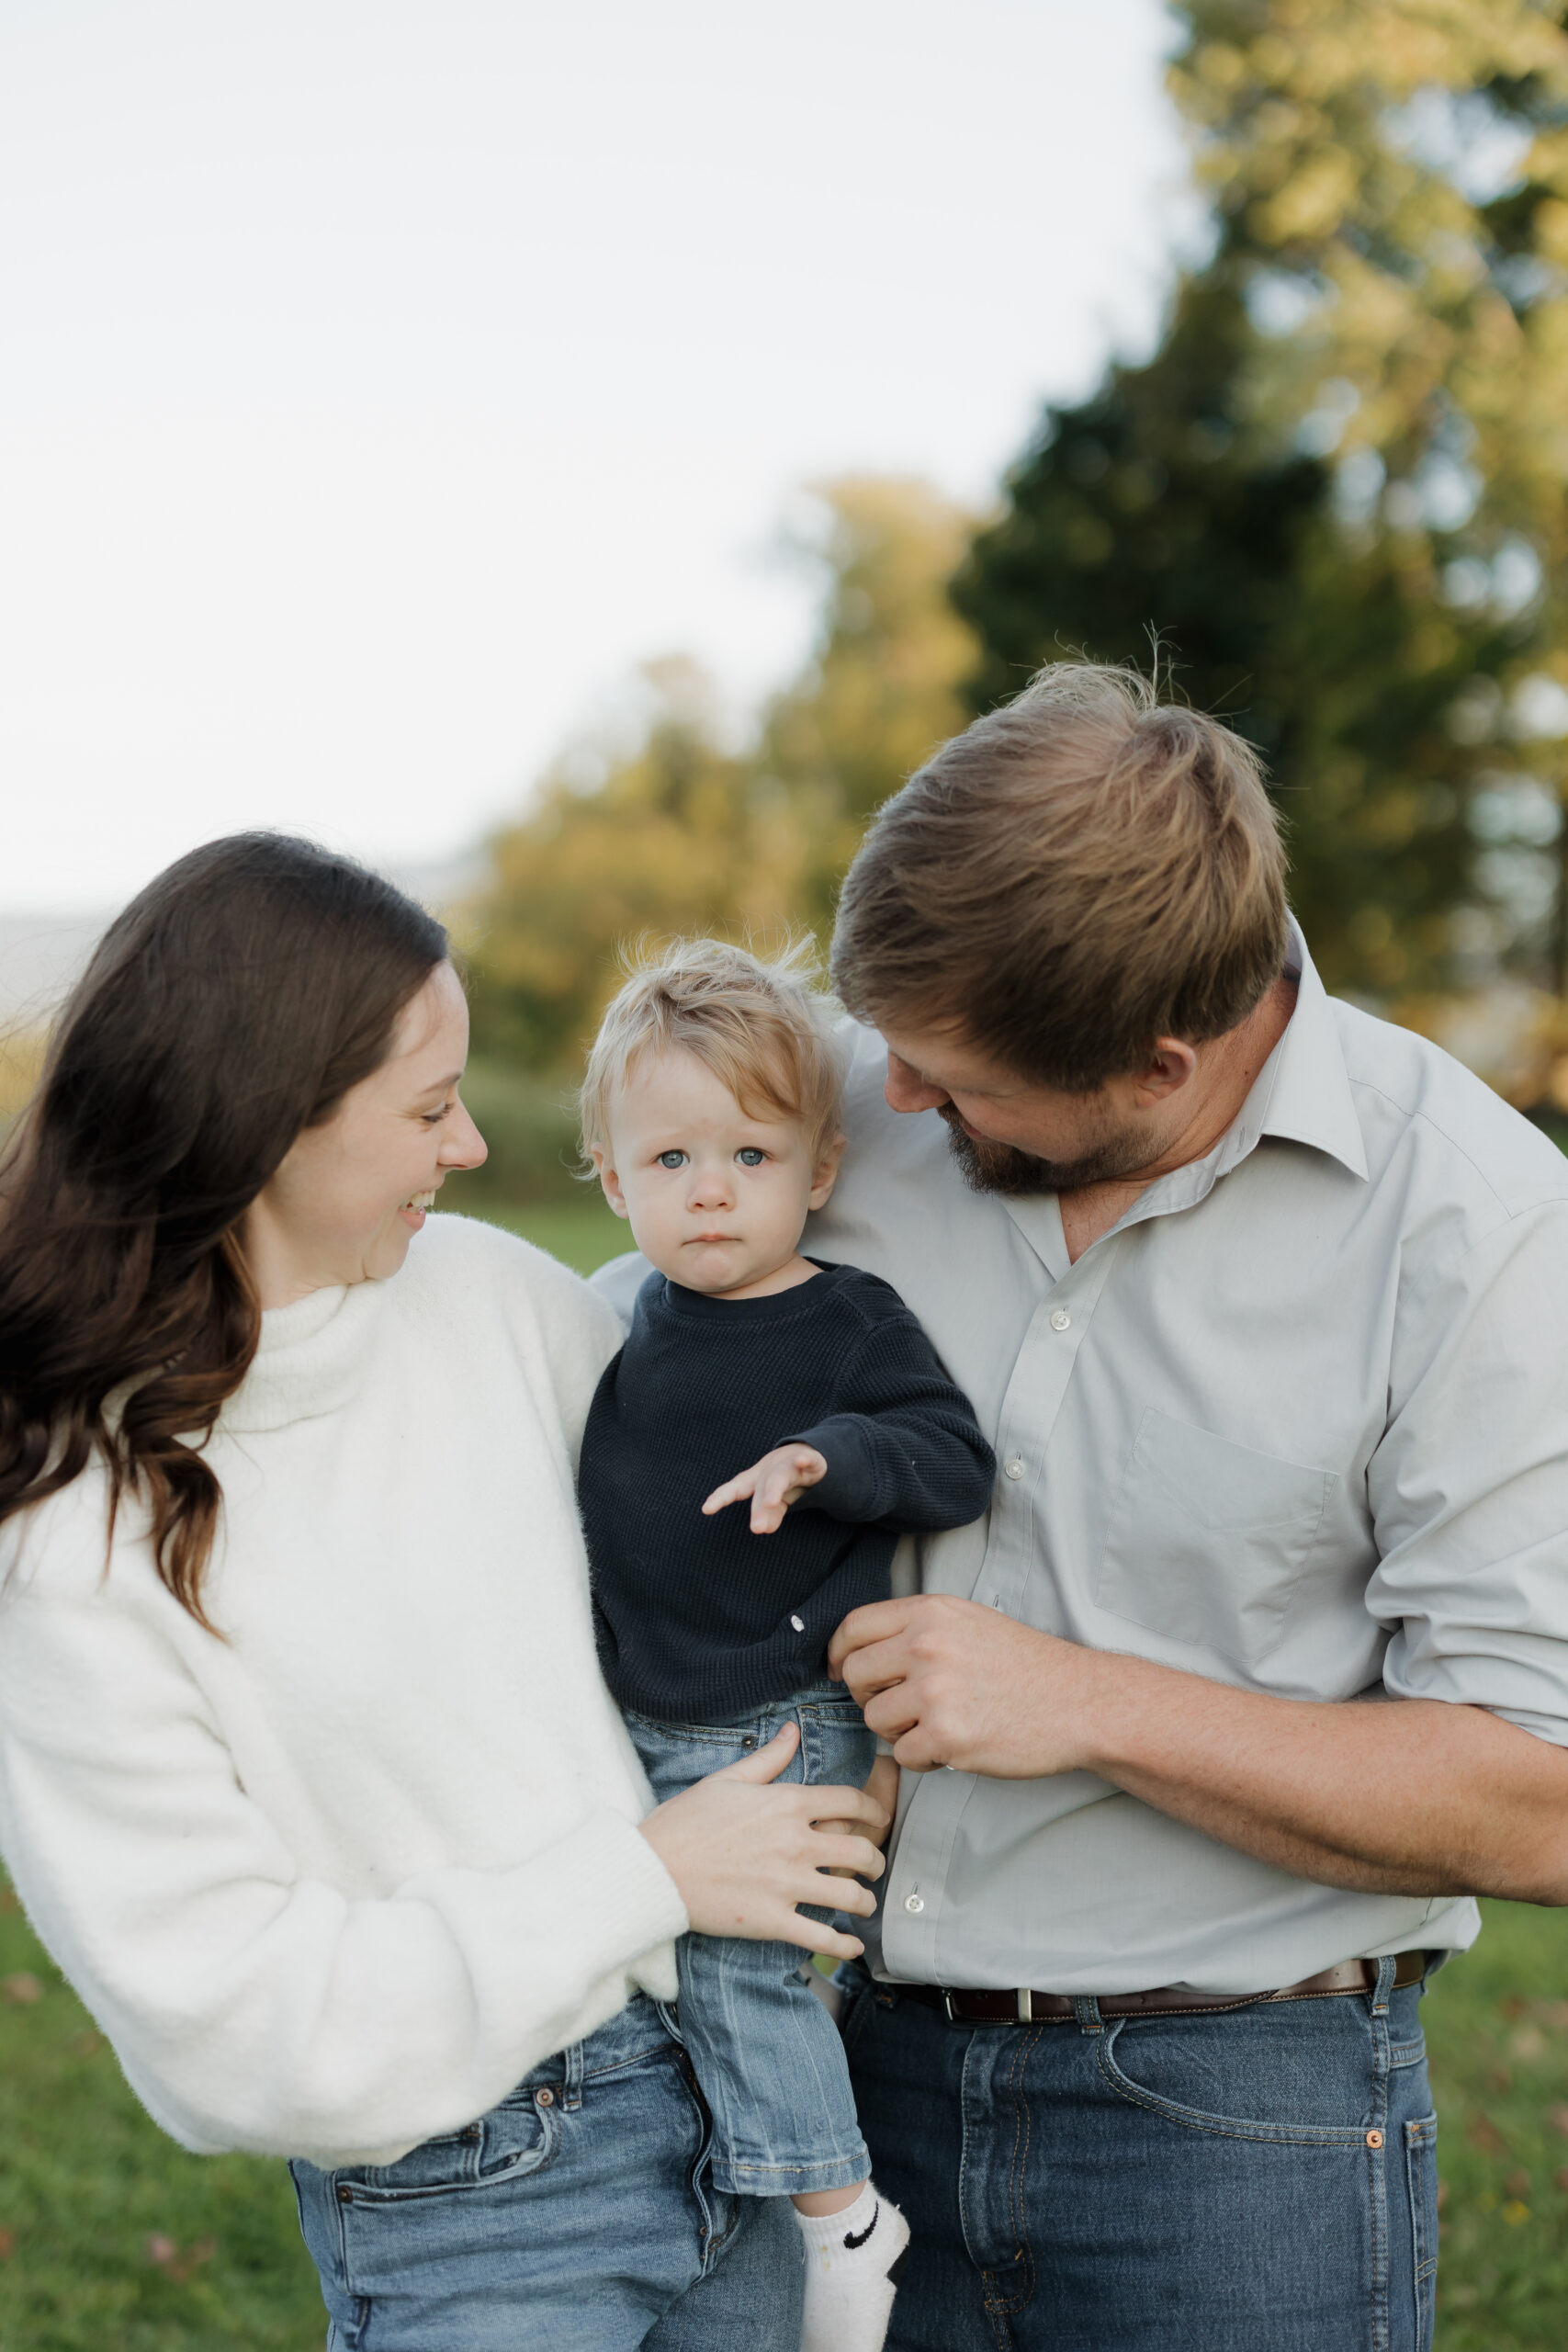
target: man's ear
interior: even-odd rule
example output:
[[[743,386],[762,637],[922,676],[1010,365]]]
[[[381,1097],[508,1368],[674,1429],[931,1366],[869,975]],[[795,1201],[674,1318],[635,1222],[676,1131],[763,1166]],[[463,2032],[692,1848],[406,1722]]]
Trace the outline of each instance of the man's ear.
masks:
[[[607,1153],[603,1146],[596,1144],[591,1146],[592,1158],[607,1204],[617,1216],[626,1220],[629,1214],[617,1173],[609,1162]]]
[[[847,1140],[844,1135],[840,1133],[834,1136],[818,1158],[813,1171],[812,1186],[808,1198],[808,1208],[814,1212],[823,1207],[833,1191]]]
[[[1133,1082],[1137,1101],[1146,1104],[1169,1098],[1190,1081],[1198,1065],[1197,1050],[1190,1042],[1164,1035],[1156,1040],[1147,1065],[1134,1074]]]

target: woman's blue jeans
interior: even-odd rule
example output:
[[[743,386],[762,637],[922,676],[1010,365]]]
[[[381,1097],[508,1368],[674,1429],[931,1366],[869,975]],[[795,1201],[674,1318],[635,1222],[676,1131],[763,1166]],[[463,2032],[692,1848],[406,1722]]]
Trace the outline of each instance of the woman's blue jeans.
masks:
[[[852,1996],[844,2024],[853,2081],[878,2185],[905,2210],[913,2235],[886,2352],[1430,2352],[1437,2256],[1436,2134],[1416,1988],[1259,2005],[1220,2013],[1104,2019],[1090,1998],[1066,2022],[966,2027],[869,1980]]]
[[[393,2165],[323,2170],[299,2160],[291,2165],[305,2239],[319,2271],[330,2316],[329,2352],[798,2352],[804,2285],[800,2234],[788,2206],[716,2192],[706,2177],[708,2120],[667,2012],[640,1996],[592,2037],[536,2066],[499,2107],[460,2131],[426,2142]]]

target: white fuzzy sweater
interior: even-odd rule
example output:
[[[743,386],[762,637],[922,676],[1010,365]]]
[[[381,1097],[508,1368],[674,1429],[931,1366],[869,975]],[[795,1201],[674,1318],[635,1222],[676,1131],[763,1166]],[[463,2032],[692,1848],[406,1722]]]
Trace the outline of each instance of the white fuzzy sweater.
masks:
[[[160,1585],[137,1511],[125,1512],[105,1577],[106,1483],[97,1468],[0,1532],[0,1844],[34,1927],[93,2012],[153,2118],[187,2146],[382,2162],[494,2105],[530,2066],[610,2018],[637,1987],[674,1996],[673,1939],[687,1924],[677,1889],[635,1826],[649,1804],[646,1782],[597,1668],[571,1471],[597,1374],[621,1340],[613,1314],[574,1276],[527,1245],[479,1222],[432,1217],[394,1280],[321,1292],[265,1317],[261,1351],[209,1446],[226,1499],[208,1606],[226,1642],[201,1630]]]

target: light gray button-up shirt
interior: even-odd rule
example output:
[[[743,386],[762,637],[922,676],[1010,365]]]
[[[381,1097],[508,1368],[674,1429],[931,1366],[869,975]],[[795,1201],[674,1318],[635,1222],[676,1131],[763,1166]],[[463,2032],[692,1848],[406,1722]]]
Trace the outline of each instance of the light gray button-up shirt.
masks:
[[[1568,1746],[1568,1159],[1463,1069],[1427,1042],[1327,997],[1297,933],[1298,1001],[1285,1033],[1215,1151],[1150,1185],[1117,1226],[1069,1265],[1055,1196],[1002,1200],[965,1189],[937,1114],[897,1114],[886,1105],[881,1040],[861,1032],[845,1101],[848,1148],[834,1197],[807,1230],[809,1253],[869,1268],[898,1288],[971,1397],[999,1464],[986,1520],[901,1548],[905,1583],[967,1597],[1077,1643],[1164,1662],[1237,1687],[1314,1700],[1416,1696],[1480,1704],[1551,1742]],[[1179,1983],[1217,1994],[1280,1986],[1356,1954],[1468,1945],[1479,1923],[1469,1900],[1353,1894],[1310,1884],[1224,1846],[1086,1773],[1012,1782],[944,1770],[905,1777],[880,1917],[882,1973],[908,1981],[1107,1994]],[[642,1269],[636,1259],[604,1273],[612,1295]]]

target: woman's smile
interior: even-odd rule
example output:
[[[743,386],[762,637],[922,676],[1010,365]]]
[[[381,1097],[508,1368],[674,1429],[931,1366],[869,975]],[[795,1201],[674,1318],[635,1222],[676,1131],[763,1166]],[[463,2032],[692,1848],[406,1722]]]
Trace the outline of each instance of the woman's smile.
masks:
[[[426,1214],[434,1208],[439,1184],[435,1184],[416,1194],[400,1205],[397,1213],[412,1231],[418,1232],[423,1228]]]

